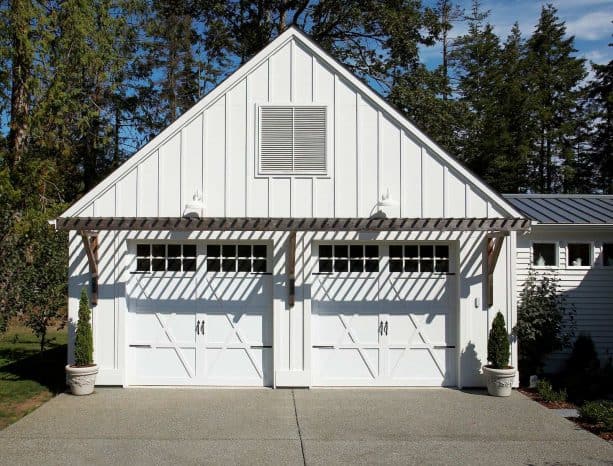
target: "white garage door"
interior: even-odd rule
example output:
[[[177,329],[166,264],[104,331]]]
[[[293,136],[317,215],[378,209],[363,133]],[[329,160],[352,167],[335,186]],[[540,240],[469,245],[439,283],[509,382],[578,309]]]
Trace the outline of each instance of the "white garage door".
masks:
[[[268,271],[270,266],[269,247],[264,244],[239,243],[225,244],[141,244],[135,245],[132,278],[129,283],[128,343],[127,383],[133,385],[215,385],[262,386],[272,385],[272,278]]]
[[[451,245],[443,243],[366,244],[344,243],[314,245],[318,271],[313,274],[312,287],[312,304],[313,386],[456,386],[456,309],[457,305],[455,267]]]

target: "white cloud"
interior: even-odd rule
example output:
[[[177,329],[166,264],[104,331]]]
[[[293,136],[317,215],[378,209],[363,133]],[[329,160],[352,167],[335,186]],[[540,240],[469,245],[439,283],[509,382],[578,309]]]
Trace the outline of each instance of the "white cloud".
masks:
[[[611,21],[613,18],[613,13],[605,11],[598,11],[589,13],[577,19],[567,23],[567,32],[579,39],[592,40],[598,40],[610,36],[613,31],[613,25]]]

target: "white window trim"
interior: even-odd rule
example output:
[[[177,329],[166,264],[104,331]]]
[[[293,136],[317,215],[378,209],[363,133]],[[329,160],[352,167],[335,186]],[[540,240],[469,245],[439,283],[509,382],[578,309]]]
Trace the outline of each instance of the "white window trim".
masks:
[[[560,257],[560,245],[558,241],[546,241],[532,240],[530,243],[530,264],[531,268],[541,270],[550,270],[559,269],[561,264]],[[541,266],[534,264],[534,250],[533,248],[534,244],[553,244],[555,247],[555,265],[549,265]]]
[[[595,257],[595,250],[593,241],[567,241],[565,247],[566,250],[565,265],[567,269],[590,269],[594,267],[596,262]],[[579,266],[571,265],[569,261],[570,257],[569,254],[569,245],[582,245],[586,243],[589,247],[590,263],[589,265],[583,265]]]
[[[308,102],[291,102],[284,101],[280,102],[269,102],[255,103],[254,108],[254,139],[255,155],[254,174],[255,178],[309,178],[328,179],[332,178],[331,156],[334,146],[333,144],[334,134],[330,131],[333,126],[332,114],[330,106],[326,103]],[[263,107],[278,107],[280,106],[297,107],[301,106],[324,107],[326,110],[326,153],[325,157],[326,165],[326,172],[302,173],[295,173],[291,172],[283,173],[269,173],[261,172],[260,167],[260,109]]]

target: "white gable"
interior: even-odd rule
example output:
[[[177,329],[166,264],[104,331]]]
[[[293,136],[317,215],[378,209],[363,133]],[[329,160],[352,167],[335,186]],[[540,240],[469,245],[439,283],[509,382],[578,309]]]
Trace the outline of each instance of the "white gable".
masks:
[[[399,204],[392,216],[413,217],[482,217],[521,216],[512,206],[439,148],[375,93],[331,58],[301,32],[291,27],[134,155],[119,168],[65,212],[62,216],[131,217],[178,217],[196,191],[203,193],[204,215],[208,217],[367,217],[373,214],[378,201],[387,191]],[[263,105],[317,105],[327,107],[327,173],[314,175],[289,174],[260,175],[257,167],[258,145],[258,108]]]

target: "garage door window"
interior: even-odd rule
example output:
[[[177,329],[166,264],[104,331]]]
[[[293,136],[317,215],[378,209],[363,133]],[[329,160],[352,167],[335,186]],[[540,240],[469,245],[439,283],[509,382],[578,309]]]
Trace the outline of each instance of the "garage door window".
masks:
[[[196,270],[197,264],[197,252],[196,245],[190,244],[136,244],[136,270],[139,272],[192,272]]]
[[[347,272],[353,273],[374,272],[379,272],[379,249],[377,245],[336,244],[332,245],[323,244],[319,246],[319,273],[325,273],[338,272],[342,273]]]
[[[389,248],[389,271],[399,273],[406,272],[410,273],[414,272],[431,273],[449,273],[449,245],[444,245],[424,244],[420,245],[412,244],[406,245],[391,245]]]
[[[206,262],[207,266],[207,272],[242,272],[263,273],[267,273],[267,245],[235,244],[211,244],[206,247],[207,258]]]

